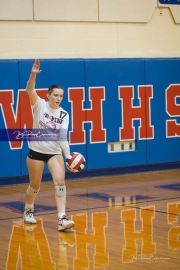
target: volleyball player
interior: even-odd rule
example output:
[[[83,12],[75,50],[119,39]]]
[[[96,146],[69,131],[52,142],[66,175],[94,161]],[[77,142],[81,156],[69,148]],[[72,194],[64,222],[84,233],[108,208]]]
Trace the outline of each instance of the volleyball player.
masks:
[[[33,65],[26,89],[34,112],[33,125],[33,130],[48,130],[52,136],[58,134],[58,141],[43,138],[43,140],[39,139],[31,140],[29,144],[30,150],[27,159],[27,164],[30,182],[26,192],[26,198],[24,214],[24,222],[33,224],[37,222],[34,216],[34,205],[35,199],[39,191],[45,163],[46,163],[51,174],[55,188],[55,198],[58,214],[58,230],[61,231],[68,229],[74,226],[74,222],[66,218],[65,207],[66,209],[66,195],[65,174],[64,161],[62,155],[66,158],[70,153],[69,145],[67,139],[67,135],[69,120],[69,115],[60,105],[63,99],[64,90],[61,86],[55,85],[50,86],[47,92],[47,96],[48,102],[38,96],[35,90],[36,75],[41,73],[40,66],[40,61],[36,59]]]

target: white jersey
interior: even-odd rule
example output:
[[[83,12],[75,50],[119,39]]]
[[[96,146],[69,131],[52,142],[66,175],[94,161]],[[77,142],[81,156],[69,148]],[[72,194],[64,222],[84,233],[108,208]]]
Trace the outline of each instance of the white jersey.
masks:
[[[45,130],[50,130],[50,132],[55,134],[61,130],[63,130],[63,135],[66,139],[67,138],[67,134],[69,121],[69,114],[63,109],[61,107],[57,109],[52,109],[49,105],[45,100],[38,97],[38,98],[36,102],[33,106],[34,113],[33,128],[32,134],[37,132],[37,130],[42,130],[42,134],[44,129]],[[63,152],[62,151],[59,140],[55,141],[51,139],[44,140],[36,138],[36,139],[30,141],[29,145],[31,149],[37,152],[43,153],[46,154],[60,154]]]

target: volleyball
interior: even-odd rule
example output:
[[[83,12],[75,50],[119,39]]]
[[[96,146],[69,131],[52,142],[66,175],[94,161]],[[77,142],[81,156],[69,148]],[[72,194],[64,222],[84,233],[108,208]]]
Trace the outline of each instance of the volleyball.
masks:
[[[73,153],[69,153],[71,154],[67,156],[66,161],[66,165],[68,169],[72,172],[75,172],[73,173],[79,172],[84,169],[86,161],[85,160],[84,156],[81,154],[77,152],[71,152]]]

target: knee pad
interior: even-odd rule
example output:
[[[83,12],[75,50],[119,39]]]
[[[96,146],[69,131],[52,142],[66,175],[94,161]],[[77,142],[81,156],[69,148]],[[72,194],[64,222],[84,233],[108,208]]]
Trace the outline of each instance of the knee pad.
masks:
[[[36,190],[33,188],[29,186],[28,187],[26,193],[30,196],[35,197],[38,193],[40,189],[40,188],[37,190]]]
[[[55,186],[55,195],[58,197],[66,197],[66,186],[64,185],[62,186]]]

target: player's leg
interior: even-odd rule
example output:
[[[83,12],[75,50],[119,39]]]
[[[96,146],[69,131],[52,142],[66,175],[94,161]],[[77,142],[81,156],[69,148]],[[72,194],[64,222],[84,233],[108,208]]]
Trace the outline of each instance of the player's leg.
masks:
[[[64,161],[62,156],[60,155],[56,155],[54,156],[48,160],[48,167],[53,179],[53,181],[55,188],[55,198],[57,207],[59,223],[58,221],[58,230],[64,230],[70,228],[74,226],[74,222],[66,218],[66,193],[65,176]]]
[[[33,215],[34,211],[34,202],[39,191],[40,187],[41,179],[42,179],[42,175],[44,168],[44,161],[37,160],[31,159],[28,156],[27,159],[27,167],[28,169],[30,182],[28,187],[26,191],[25,206],[24,217],[24,221],[27,223],[36,223],[36,221]]]

